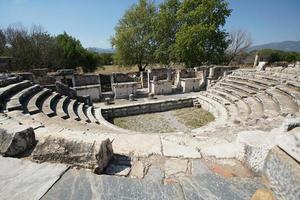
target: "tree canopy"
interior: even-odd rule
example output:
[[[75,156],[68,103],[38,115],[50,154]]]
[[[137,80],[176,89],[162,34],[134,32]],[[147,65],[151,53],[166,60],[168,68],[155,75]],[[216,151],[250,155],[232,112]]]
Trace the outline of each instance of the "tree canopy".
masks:
[[[154,33],[157,45],[157,47],[155,53],[155,57],[158,62],[163,64],[168,66],[171,62],[177,60],[175,59],[174,50],[174,46],[176,39],[176,33],[178,32],[179,26],[179,21],[175,18],[177,17],[177,13],[181,4],[179,0],[166,0],[166,1],[162,3],[159,7],[159,11],[154,21],[155,21],[155,29]]]
[[[184,63],[188,67],[194,67],[206,63],[218,63],[223,62],[225,51],[229,44],[228,36],[227,32],[223,29],[226,19],[230,15],[231,11],[228,7],[228,3],[224,0],[166,0],[156,9],[152,1],[140,0],[139,3],[129,9],[120,20],[116,28],[116,34],[112,39],[112,43],[116,48],[116,53],[115,58],[118,63],[126,65],[138,65],[139,69],[143,70],[145,66],[154,63],[160,63],[168,66],[172,62],[177,62]]]
[[[79,40],[65,33],[54,36],[51,35],[40,26],[32,26],[30,30],[19,24],[9,26],[5,29],[0,29],[0,56],[8,56],[13,57],[14,61],[12,66],[14,70],[18,70],[20,71],[24,70],[28,71],[34,68],[48,68],[51,70],[55,70],[63,68],[70,68],[74,69],[81,66],[84,72],[92,72],[101,62],[101,57],[99,54],[89,51],[82,46]]]
[[[146,0],[139,0],[138,4],[131,7],[124,15],[120,20],[118,24],[115,29],[116,33],[114,37],[111,40],[112,45],[116,47],[115,59],[118,64],[125,65],[137,65],[140,71],[144,70],[146,66],[153,62],[154,58],[155,45],[154,34],[154,23],[153,21],[156,14],[156,8],[153,2]]]
[[[177,57],[189,67],[194,67],[206,63],[210,64],[222,62],[225,51],[228,46],[229,42],[227,38],[227,32],[223,29],[222,29],[226,21],[226,18],[230,15],[231,11],[228,7],[228,3],[223,0],[184,0],[180,7],[177,17],[180,23],[180,28],[176,35],[175,50]]]

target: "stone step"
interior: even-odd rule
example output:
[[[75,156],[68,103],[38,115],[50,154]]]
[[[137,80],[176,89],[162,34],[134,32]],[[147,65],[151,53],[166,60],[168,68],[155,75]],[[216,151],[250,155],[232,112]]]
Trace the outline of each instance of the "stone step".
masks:
[[[295,81],[287,81],[286,83],[287,85],[292,87],[296,90],[300,92],[300,83]]]
[[[215,87],[208,90],[214,93],[216,93],[220,96],[231,102],[231,104],[235,104],[237,108],[239,114],[237,115],[241,118],[245,120],[248,119],[249,115],[251,111],[249,106],[242,100],[239,98],[235,96],[230,93],[226,92],[225,92],[221,89],[223,88]]]
[[[219,84],[222,86],[226,86],[234,89],[247,94],[247,96],[252,96],[250,95],[256,94],[257,91],[256,91],[245,86],[239,85],[236,83],[220,82]]]
[[[262,118],[260,117],[264,116],[264,109],[262,103],[255,98],[253,97],[247,97],[249,98],[245,98],[244,100],[247,104],[248,105],[249,105],[251,111],[250,116],[252,118]]]
[[[233,84],[243,85],[250,88],[255,91],[260,90],[265,90],[266,88],[266,87],[256,83],[254,83],[247,81],[238,80],[230,78],[225,79],[226,82],[235,83]]]
[[[202,92],[198,97],[200,103],[204,109],[212,113],[215,117],[226,120],[229,119],[229,115],[227,109],[223,105],[216,101],[203,95],[202,96]]]
[[[49,96],[48,97],[45,101],[44,101],[42,105],[42,109],[43,113],[44,113],[49,116],[51,116],[55,114],[55,109],[57,101],[60,97],[61,95],[58,93],[54,92]]]
[[[47,193],[41,200],[56,199],[70,199],[74,200],[91,199],[116,200],[122,199],[141,200],[139,199],[160,200],[184,200],[183,194],[181,188],[179,184],[165,185],[153,182],[138,179],[134,179],[112,176],[103,175],[99,176],[83,170],[68,170],[62,177]]]
[[[79,103],[77,109],[77,113],[80,119],[80,120],[85,121],[87,121],[88,123],[89,119],[90,118],[87,118],[84,112],[84,103]]]
[[[11,97],[9,101],[7,103],[6,107],[8,111],[16,110],[20,110],[24,108],[23,107],[22,105],[26,103],[29,97],[35,94],[41,90],[42,88],[38,85],[34,85],[20,91]]]
[[[88,106],[86,112],[88,118],[89,118],[92,123],[99,123],[97,119],[94,117],[93,112],[93,107],[92,106]]]
[[[8,77],[4,79],[0,80],[0,87],[6,87],[6,86],[20,82],[22,79],[20,76],[16,76],[12,77]]]
[[[298,105],[300,108],[300,93],[299,91],[285,85],[279,85],[275,87],[277,89],[287,94],[292,97],[292,98]]]
[[[65,112],[65,109],[64,109],[69,102],[69,97],[67,96],[61,96],[61,97],[58,101],[55,108],[55,111],[58,116],[64,118],[69,115],[67,114],[69,113]]]
[[[273,88],[266,90],[266,93],[270,95],[276,101],[277,101],[280,107],[281,113],[291,113],[293,114],[298,112],[299,110],[298,104],[291,99],[288,95],[274,88]]]
[[[228,113],[231,120],[235,120],[238,115],[238,111],[239,113],[238,109],[234,103],[232,104],[231,102],[224,98],[218,95],[216,95],[208,91],[205,93],[205,97],[206,96],[212,99],[213,99],[218,102],[225,106],[226,110],[227,108],[227,113]]]
[[[69,119],[79,119],[79,118],[75,111],[74,110],[76,103],[77,105],[77,100],[71,99],[70,98],[70,103],[69,103],[67,108],[69,117],[71,118]]]
[[[264,113],[267,116],[272,117],[276,116],[280,114],[280,107],[269,95],[261,93],[258,93],[255,95],[263,105]]]
[[[281,83],[281,80],[279,78],[270,76],[263,74],[256,73],[255,76],[256,77],[262,79],[268,80],[268,82],[272,84],[277,85]]]
[[[241,76],[231,75],[229,76],[230,78],[239,79],[252,82],[263,86],[264,87],[271,87],[277,85],[277,84],[271,81],[267,81],[260,79],[254,78],[249,75]]]
[[[220,87],[216,86],[216,87],[210,89],[210,91],[211,91],[220,95],[221,96],[222,96],[232,103],[233,103],[240,100],[240,98],[235,96],[236,95],[232,95],[232,94],[225,91]]]
[[[215,88],[219,88],[218,89],[223,91],[229,94],[230,94],[235,97],[240,99],[245,98],[247,98],[249,95],[247,93],[240,91],[237,90],[233,88],[231,88],[227,86],[215,86]]]
[[[233,103],[231,102],[227,99],[220,95],[219,94],[219,93],[213,91],[215,90],[208,90],[206,93],[206,95],[210,97],[211,98],[212,98],[221,103],[224,105],[230,105]]]
[[[8,85],[4,87],[0,88],[0,102],[2,102],[9,98],[19,91],[23,89],[31,86],[33,84],[30,81],[26,80],[24,81],[23,81],[13,84]]]
[[[51,90],[49,89],[44,88],[43,90],[39,92],[32,96],[28,102],[26,108],[28,113],[29,112],[30,114],[34,114],[40,111],[41,107],[41,105],[45,99],[46,98],[50,95],[51,95]]]

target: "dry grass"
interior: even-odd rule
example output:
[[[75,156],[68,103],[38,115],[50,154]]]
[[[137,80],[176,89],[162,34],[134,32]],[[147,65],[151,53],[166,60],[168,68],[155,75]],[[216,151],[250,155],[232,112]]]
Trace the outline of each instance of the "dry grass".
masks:
[[[210,113],[202,108],[191,107],[189,108],[179,109],[175,111],[174,115],[177,119],[180,122],[184,124],[188,127],[192,129],[198,128],[205,125],[214,120],[214,116]]]
[[[97,68],[95,71],[96,74],[110,74],[114,72],[128,73],[129,72],[137,72],[139,71],[137,66],[131,66],[125,67],[117,65],[105,65],[107,66],[102,66]]]

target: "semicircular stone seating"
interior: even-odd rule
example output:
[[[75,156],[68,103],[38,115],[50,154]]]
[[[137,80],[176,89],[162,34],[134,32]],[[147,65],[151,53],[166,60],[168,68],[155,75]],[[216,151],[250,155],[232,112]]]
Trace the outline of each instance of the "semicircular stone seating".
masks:
[[[239,119],[243,121],[250,119],[265,117],[272,118],[280,115],[284,116],[290,114],[299,115],[300,84],[298,81],[298,77],[293,74],[288,75],[287,73],[282,74],[279,70],[275,72],[270,69],[263,71],[259,71],[244,69],[240,69],[232,72],[206,91],[201,93],[200,97],[204,96],[209,99],[208,101],[217,103],[225,109],[226,109],[230,120],[234,120]]]
[[[155,190],[149,192],[146,187],[150,182],[143,183],[149,179],[152,185],[152,178],[158,174],[163,174],[162,177],[171,177],[178,172],[179,176],[179,182],[181,186],[178,190],[173,188],[170,193],[177,192],[174,199],[206,199],[210,197],[214,199],[251,199],[252,195],[262,185],[256,186],[250,191],[239,182],[235,184],[229,180],[215,174],[205,168],[201,162],[200,158],[236,158],[236,140],[240,131],[263,128],[269,130],[279,124],[287,115],[294,116],[299,116],[300,100],[300,70],[292,69],[268,69],[264,71],[258,71],[251,69],[239,69],[224,77],[207,90],[200,92],[194,100],[194,106],[199,105],[210,112],[216,117],[215,121],[191,132],[186,134],[150,134],[119,132],[106,126],[102,122],[100,110],[68,97],[27,81],[12,79],[0,85],[0,98],[1,108],[4,113],[0,113],[0,123],[4,127],[11,126],[32,125],[30,131],[34,130],[38,143],[31,155],[34,160],[66,163],[84,168],[92,168],[101,164],[98,160],[104,158],[101,152],[102,142],[108,138],[113,141],[112,145],[115,154],[138,158],[130,170],[130,174],[139,169],[141,164],[140,158],[148,158],[153,155],[163,157],[164,161],[163,172],[155,165],[148,168],[142,168],[142,180],[110,178],[104,181],[113,184],[119,184],[120,193],[126,190],[128,184],[134,188],[139,186],[138,190],[147,191],[150,195],[165,186],[160,179]],[[78,171],[70,170],[46,194],[51,199],[60,199],[61,189],[66,186],[71,190],[77,191],[72,181],[79,177],[85,179],[81,182],[76,180],[76,184],[90,183],[84,178],[93,176]],[[254,145],[249,149],[254,151],[261,148]],[[269,172],[269,177],[274,176],[274,170]],[[129,161],[123,158],[119,161],[123,163]],[[248,143],[242,137],[241,142]],[[145,199],[145,193],[140,197]],[[271,157],[266,158],[273,162]],[[273,165],[267,169],[272,170]],[[251,137],[245,134],[246,138]],[[111,188],[106,185],[101,186]],[[171,197],[168,192],[167,197]]]

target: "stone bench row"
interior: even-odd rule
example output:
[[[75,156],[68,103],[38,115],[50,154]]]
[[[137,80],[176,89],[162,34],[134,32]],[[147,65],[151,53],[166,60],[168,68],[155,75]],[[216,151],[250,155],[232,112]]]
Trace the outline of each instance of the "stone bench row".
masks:
[[[69,118],[86,122],[98,123],[97,119],[94,116],[93,112],[93,107],[84,105],[83,103],[79,103],[75,100],[71,99],[66,96],[62,96],[55,92],[51,92],[51,90],[43,88],[38,85],[34,85],[28,81],[21,81],[23,82],[16,83],[0,88],[0,98],[2,102],[6,102],[6,110],[10,111],[15,110],[23,110],[28,113],[33,114],[37,113],[41,111],[50,117],[57,115],[65,119]]]

